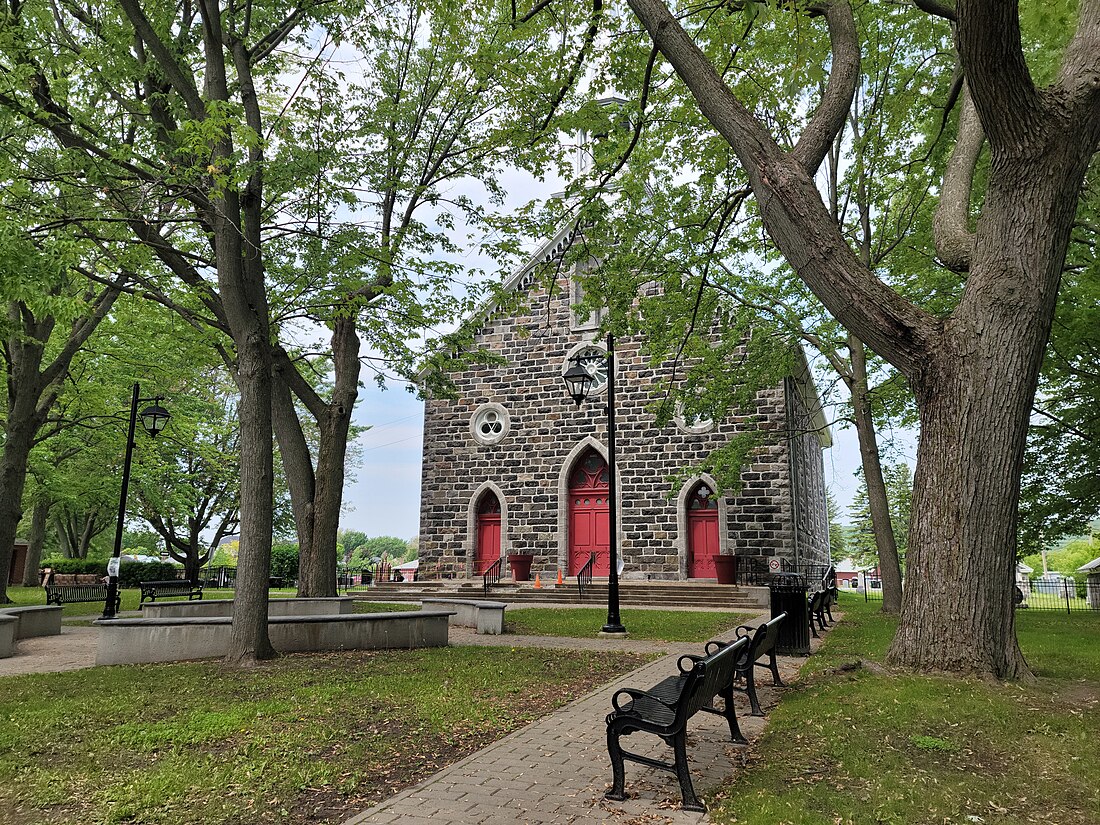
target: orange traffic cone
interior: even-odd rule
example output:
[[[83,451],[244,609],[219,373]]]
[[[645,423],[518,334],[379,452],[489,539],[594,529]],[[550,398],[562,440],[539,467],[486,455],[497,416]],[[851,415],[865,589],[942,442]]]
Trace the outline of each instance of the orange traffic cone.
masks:
[[[560,587],[563,583],[563,578],[562,573],[560,568],[558,567],[556,584]]]
[[[540,576],[537,572],[534,585],[534,589],[540,589],[542,588]]]

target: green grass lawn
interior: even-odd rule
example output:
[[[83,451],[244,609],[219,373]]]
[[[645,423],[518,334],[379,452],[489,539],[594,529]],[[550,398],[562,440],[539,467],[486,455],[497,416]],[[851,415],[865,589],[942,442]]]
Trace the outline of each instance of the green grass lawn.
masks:
[[[660,610],[628,610],[621,613],[621,619],[631,639],[692,642],[702,642],[732,629],[751,618],[748,613]],[[606,622],[607,610],[599,608],[508,608],[505,613],[505,632],[523,635],[538,635],[583,638],[595,637]]]
[[[711,820],[721,823],[824,825],[940,825],[1050,823],[1058,825],[1097,825],[1100,815],[1100,615],[1018,612],[1020,646],[1039,678],[1036,684],[992,684],[979,681],[905,675],[828,672],[837,666],[860,658],[881,662],[896,624],[878,613],[879,605],[841,596],[846,619],[830,632],[821,653],[810,658],[800,685],[785,692],[782,703],[771,712],[768,732],[748,755],[749,767],[736,782],[713,797]]]
[[[434,649],[293,655],[246,670],[230,670],[218,663],[124,666],[0,679],[0,823],[7,825],[135,823],[146,825],[245,825],[341,822],[364,808],[647,660],[639,655],[510,649],[506,659],[471,646]]]

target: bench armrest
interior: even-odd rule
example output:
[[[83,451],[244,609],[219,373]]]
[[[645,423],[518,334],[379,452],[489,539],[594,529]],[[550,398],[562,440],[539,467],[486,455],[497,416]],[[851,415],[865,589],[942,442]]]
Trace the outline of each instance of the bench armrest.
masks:
[[[741,625],[736,628],[735,634],[738,639],[748,637],[756,631],[756,627],[749,625]]]
[[[689,654],[684,654],[677,660],[677,666],[683,676],[691,672],[697,662],[706,657]],[[687,660],[688,664],[685,668],[685,660]]]
[[[625,695],[629,697],[631,701],[642,698],[648,699],[658,703],[672,710],[675,710],[675,705],[644,691],[631,688],[624,688],[617,691],[612,698],[612,703],[616,711],[622,712],[624,709],[619,703],[620,696]]]

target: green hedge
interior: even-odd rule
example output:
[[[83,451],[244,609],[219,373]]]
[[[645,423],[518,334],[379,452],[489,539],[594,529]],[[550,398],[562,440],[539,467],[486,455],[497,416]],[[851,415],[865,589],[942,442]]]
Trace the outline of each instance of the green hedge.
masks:
[[[182,567],[164,562],[145,562],[123,561],[120,568],[119,581],[121,587],[135,587],[145,581],[173,580],[181,577]],[[93,574],[106,576],[107,561],[103,559],[94,560],[84,559],[51,559],[43,562],[43,567],[50,567],[55,573],[70,574]]]
[[[100,559],[96,560],[84,559],[47,559],[42,562],[42,566],[51,568],[55,573],[74,574],[95,574],[106,575],[106,560]]]
[[[299,570],[299,549],[297,544],[291,543],[276,543],[272,549],[270,576],[279,577],[289,582],[298,578]]]
[[[121,587],[136,587],[142,582],[149,581],[178,580],[182,574],[182,567],[164,562],[150,562],[146,563],[140,562],[124,561],[120,566],[119,581]]]

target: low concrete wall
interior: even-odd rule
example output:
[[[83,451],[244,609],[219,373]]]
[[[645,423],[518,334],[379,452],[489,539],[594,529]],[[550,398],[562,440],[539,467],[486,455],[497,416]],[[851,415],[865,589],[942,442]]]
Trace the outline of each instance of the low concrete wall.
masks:
[[[476,628],[480,635],[499,635],[503,633],[503,617],[507,603],[492,601],[424,598],[421,603],[424,610],[452,610],[454,614],[451,620],[458,625]]]
[[[231,617],[234,603],[232,599],[147,603],[142,605],[142,617],[148,619]],[[321,616],[344,615],[353,613],[355,599],[347,597],[336,597],[332,598],[301,598],[269,599],[269,617],[282,616]]]
[[[56,605],[35,605],[19,607],[0,609],[0,615],[14,616],[18,620],[15,639],[20,639],[61,634],[63,607]]]
[[[11,657],[14,653],[16,634],[19,622],[18,618],[10,616],[0,615],[0,658]]]
[[[449,612],[439,611],[310,616],[277,616],[269,618],[269,632],[272,644],[280,652],[403,648],[447,646]],[[96,665],[176,661],[224,656],[229,646],[232,619],[227,617],[187,618],[97,620],[95,624],[99,629]]]

